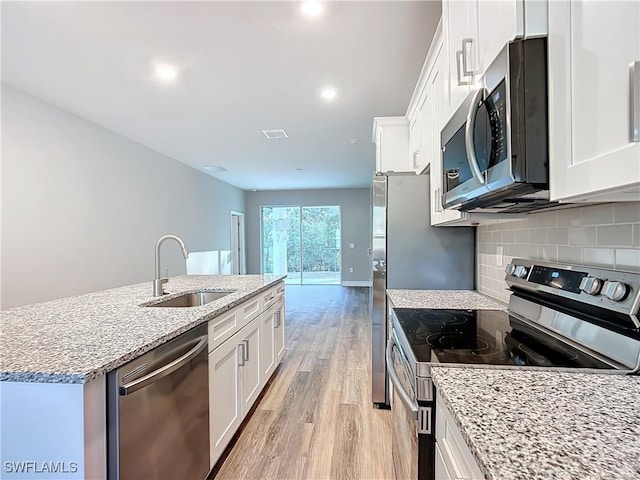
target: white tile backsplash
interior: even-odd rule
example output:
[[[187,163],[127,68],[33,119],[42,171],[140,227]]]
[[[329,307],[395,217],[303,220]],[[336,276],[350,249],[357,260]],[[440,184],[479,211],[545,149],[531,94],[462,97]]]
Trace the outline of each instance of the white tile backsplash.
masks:
[[[621,225],[602,225],[597,227],[597,246],[633,246],[633,224],[623,224]]]
[[[570,228],[568,231],[568,240],[570,245],[587,246],[592,245],[596,245],[597,231],[597,227],[593,226],[588,227],[582,227]]]
[[[524,220],[480,226],[477,231],[478,290],[486,294],[504,301],[508,301],[509,293],[504,278],[504,267],[498,267],[498,247],[503,247],[502,265],[506,265],[514,258],[525,258],[563,263],[591,265],[620,270],[640,271],[640,201],[579,207],[530,215]]]

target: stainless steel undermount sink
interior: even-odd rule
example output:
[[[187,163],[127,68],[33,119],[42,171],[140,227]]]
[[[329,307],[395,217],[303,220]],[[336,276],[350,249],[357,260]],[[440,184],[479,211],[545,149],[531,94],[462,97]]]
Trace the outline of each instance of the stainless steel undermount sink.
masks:
[[[178,296],[155,303],[146,305],[146,307],[192,307],[201,306],[224,297],[234,292],[232,291],[198,291],[196,292],[192,292],[184,293]]]

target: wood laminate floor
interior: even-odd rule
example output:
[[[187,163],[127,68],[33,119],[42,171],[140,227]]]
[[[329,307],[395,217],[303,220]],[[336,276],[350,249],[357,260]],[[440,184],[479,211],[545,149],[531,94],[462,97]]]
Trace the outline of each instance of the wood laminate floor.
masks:
[[[286,352],[276,376],[216,476],[216,480],[245,479],[394,479],[391,455],[391,412],[373,408],[371,397],[371,338],[367,288],[330,286],[286,286]]]

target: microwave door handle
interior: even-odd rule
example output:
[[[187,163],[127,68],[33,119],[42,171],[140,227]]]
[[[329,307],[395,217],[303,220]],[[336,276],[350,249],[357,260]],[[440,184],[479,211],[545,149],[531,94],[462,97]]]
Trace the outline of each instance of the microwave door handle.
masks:
[[[405,405],[411,410],[412,418],[417,421],[418,415],[418,406],[417,402],[405,389],[401,383],[397,373],[395,370],[392,357],[392,351],[395,341],[393,334],[389,338],[385,353],[386,361],[390,379],[393,385],[395,390]]]
[[[640,142],[640,60],[636,60],[630,64],[630,135],[630,142]]]
[[[467,117],[465,132],[465,140],[468,163],[471,169],[471,173],[478,183],[482,185],[486,184],[486,180],[478,165],[473,136],[475,128],[476,117],[479,107],[480,101],[485,99],[485,94],[489,92],[484,88],[480,88],[474,93]]]

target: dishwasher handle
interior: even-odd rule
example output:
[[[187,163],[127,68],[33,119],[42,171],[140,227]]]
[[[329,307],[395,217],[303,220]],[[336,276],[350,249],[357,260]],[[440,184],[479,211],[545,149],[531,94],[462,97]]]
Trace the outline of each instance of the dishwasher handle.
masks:
[[[418,418],[418,406],[417,402],[406,390],[403,386],[395,369],[392,356],[392,350],[395,343],[395,339],[393,334],[391,334],[387,343],[385,354],[387,364],[387,368],[392,385],[393,384],[395,391],[410,410],[414,420]]]
[[[153,371],[135,380],[120,386],[119,393],[121,396],[125,396],[141,389],[171,374],[195,358],[206,348],[208,341],[208,335],[203,335],[189,342],[186,345],[194,344],[194,347],[183,355]],[[164,357],[170,357],[172,352],[170,352]],[[157,363],[161,363],[163,358],[159,358]]]

